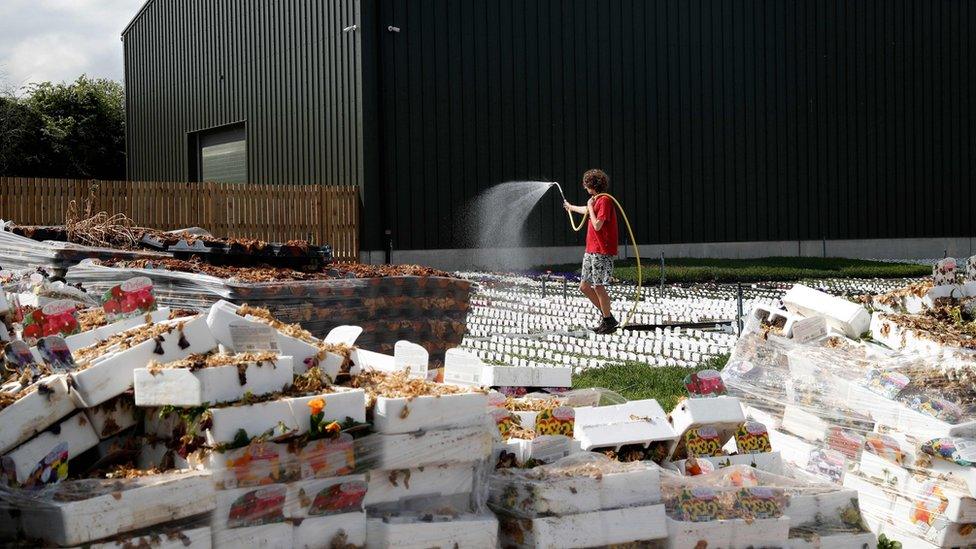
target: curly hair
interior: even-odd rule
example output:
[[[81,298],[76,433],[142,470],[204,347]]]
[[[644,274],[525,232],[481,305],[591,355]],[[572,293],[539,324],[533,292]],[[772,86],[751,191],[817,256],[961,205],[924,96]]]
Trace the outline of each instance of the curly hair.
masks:
[[[610,180],[608,175],[600,169],[590,169],[583,174],[583,185],[588,188],[600,193],[606,192],[609,188]]]

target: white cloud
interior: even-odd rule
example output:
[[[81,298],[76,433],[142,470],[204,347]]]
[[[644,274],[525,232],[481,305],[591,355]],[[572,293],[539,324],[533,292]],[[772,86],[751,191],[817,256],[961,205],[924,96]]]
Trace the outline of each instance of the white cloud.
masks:
[[[145,0],[0,0],[0,80],[15,88],[37,81],[72,81],[82,74],[121,80],[123,75],[121,32]]]

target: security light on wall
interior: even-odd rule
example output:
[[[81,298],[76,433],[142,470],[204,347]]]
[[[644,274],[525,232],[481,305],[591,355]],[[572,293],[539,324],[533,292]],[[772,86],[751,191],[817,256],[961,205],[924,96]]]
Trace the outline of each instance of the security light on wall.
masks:
[[[354,31],[358,29],[358,25],[354,24],[343,29],[343,32],[346,33]]]

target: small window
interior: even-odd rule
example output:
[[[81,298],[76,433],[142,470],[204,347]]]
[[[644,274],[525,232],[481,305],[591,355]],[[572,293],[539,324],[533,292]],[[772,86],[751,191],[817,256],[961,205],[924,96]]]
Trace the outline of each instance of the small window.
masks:
[[[244,124],[237,124],[195,133],[195,177],[196,181],[242,183],[247,182],[247,170],[246,137]]]

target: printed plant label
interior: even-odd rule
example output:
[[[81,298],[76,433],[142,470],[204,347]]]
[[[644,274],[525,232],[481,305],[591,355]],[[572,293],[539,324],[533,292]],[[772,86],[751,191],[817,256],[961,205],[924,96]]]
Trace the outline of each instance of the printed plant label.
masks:
[[[773,452],[767,430],[764,424],[752,421],[747,421],[742,424],[736,432],[735,437],[738,450],[740,454],[752,454]]]
[[[60,442],[48,453],[42,461],[38,463],[24,484],[25,487],[37,487],[44,485],[54,484],[66,480],[68,473],[69,447],[67,442]]]
[[[235,501],[232,506],[228,518],[228,528],[255,526],[284,521],[283,511],[286,498],[286,485],[273,485],[247,492]]]
[[[67,372],[75,369],[76,365],[71,352],[66,342],[62,337],[56,336],[51,336],[43,338],[37,342],[37,348],[44,362],[48,364],[55,372]]]
[[[546,409],[539,412],[536,417],[535,428],[537,435],[564,435],[572,438],[574,433],[575,411],[573,408],[566,406],[561,406],[554,408]]]
[[[895,371],[875,369],[868,373],[866,387],[873,392],[886,398],[891,399],[896,399],[903,389],[909,384],[910,380],[906,375]]]
[[[47,304],[43,308],[35,310],[23,318],[23,337],[30,343],[47,336],[58,335],[62,336],[75,334],[80,332],[80,325],[77,319],[75,303],[67,300],[60,300]]]
[[[840,483],[844,476],[846,465],[846,459],[844,454],[828,448],[819,448],[812,450],[808,458],[806,469],[807,471],[830,480],[835,483]]]
[[[109,323],[148,313],[156,309],[157,305],[152,282],[148,277],[134,277],[108,290],[101,297],[102,307]]]
[[[262,324],[258,325],[240,324],[229,324],[229,331],[235,351],[239,353],[258,352],[279,352],[275,330],[271,326]]]
[[[872,432],[866,434],[865,445],[866,449],[882,458],[900,465],[905,461],[905,454],[901,449],[899,443],[891,437],[887,435]]]
[[[676,510],[678,515],[677,520],[688,522],[708,522],[721,518],[720,506],[716,492],[710,487],[696,487],[683,489],[679,495]]]
[[[510,436],[513,427],[520,424],[517,418],[506,409],[502,408],[496,408],[491,410],[492,417],[497,427],[502,440],[508,440]]]
[[[367,491],[367,482],[357,480],[333,485],[320,491],[315,497],[308,513],[311,516],[327,516],[361,511],[363,502]]]
[[[284,470],[280,461],[278,449],[274,444],[263,442],[255,442],[242,449],[229,451],[227,458],[227,468],[233,472],[233,486],[230,481],[225,483],[225,489],[239,487],[251,487],[287,481]]]
[[[782,490],[769,487],[748,487],[738,491],[736,495],[735,507],[741,517],[749,519],[769,519],[781,517],[786,503],[786,497]]]
[[[356,465],[352,435],[348,433],[342,433],[335,439],[320,439],[309,442],[302,450],[299,456],[299,460],[301,468],[301,477],[306,478],[326,478],[350,474],[354,470]]]
[[[957,266],[954,258],[946,258],[936,263],[933,268],[933,282],[934,286],[954,285],[956,282],[956,272]]]
[[[685,387],[690,397],[695,398],[718,396],[727,394],[726,388],[719,372],[715,370],[710,369],[692,373],[685,377],[684,382]]]
[[[924,484],[916,495],[911,509],[909,519],[918,529],[923,534],[930,528],[939,523],[945,523],[946,519],[944,515],[949,503],[947,498],[936,481],[929,481]]]
[[[687,455],[691,457],[709,457],[722,455],[722,443],[719,437],[719,433],[715,427],[706,425],[701,427],[688,429],[685,435],[685,442]]]
[[[953,437],[946,437],[931,440],[922,444],[920,448],[924,453],[962,466],[972,466],[976,465],[976,440]]]
[[[4,350],[4,367],[11,372],[22,373],[28,371],[33,375],[38,375],[39,373],[34,357],[26,343],[20,340],[15,340],[8,343]]]

